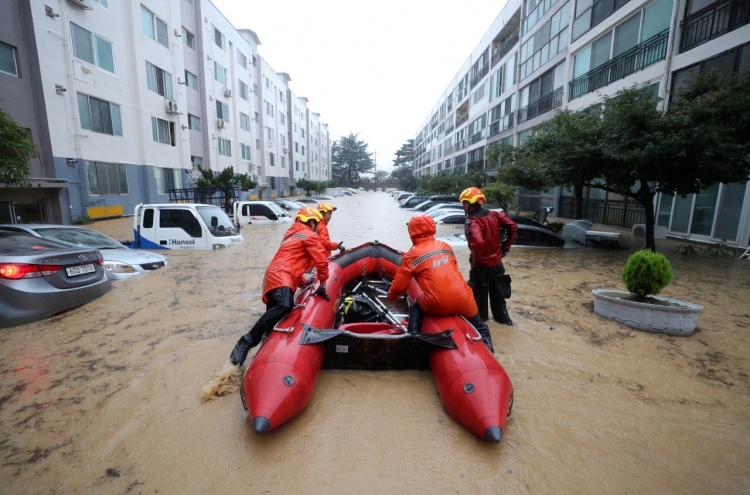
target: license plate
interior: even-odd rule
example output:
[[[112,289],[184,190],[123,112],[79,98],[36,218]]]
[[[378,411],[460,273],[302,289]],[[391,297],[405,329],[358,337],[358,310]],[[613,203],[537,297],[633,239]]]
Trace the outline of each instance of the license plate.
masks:
[[[93,264],[85,264],[87,265],[77,266],[66,268],[67,276],[72,277],[89,273],[95,272],[95,268]]]

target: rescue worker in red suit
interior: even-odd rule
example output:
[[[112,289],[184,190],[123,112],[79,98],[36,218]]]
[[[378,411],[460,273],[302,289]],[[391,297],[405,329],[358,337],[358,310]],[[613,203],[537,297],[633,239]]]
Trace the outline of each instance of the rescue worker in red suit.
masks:
[[[467,215],[465,226],[465,234],[471,253],[470,259],[471,265],[469,284],[472,288],[481,318],[485,321],[489,320],[487,298],[489,293],[489,305],[494,318],[497,322],[511,326],[513,325],[508,313],[504,294],[509,294],[510,286],[502,261],[503,256],[507,254],[514,240],[518,225],[505,214],[506,213],[482,208],[485,197],[481,190],[475,187],[464,189],[459,198]],[[501,246],[501,229],[509,229],[509,234]]]
[[[414,246],[403,257],[388,293],[388,300],[393,301],[405,294],[413,277],[424,293],[410,307],[408,332],[413,333],[420,333],[422,321],[425,313],[440,316],[456,314],[463,316],[477,329],[489,349],[494,352],[488,327],[481,319],[470,288],[459,271],[457,261],[451,247],[447,244],[434,238],[436,231],[434,220],[429,215],[419,215],[412,218],[408,225],[408,231]]]
[[[279,249],[266,270],[263,281],[263,301],[267,306],[266,312],[262,315],[249,332],[240,338],[230,356],[231,363],[236,366],[243,364],[250,349],[259,344],[264,336],[294,308],[294,294],[297,288],[308,282],[303,275],[311,265],[316,266],[320,286],[313,294],[330,300],[325,289],[328,276],[328,263],[325,251],[316,230],[323,217],[314,209],[305,207],[300,209],[293,224],[285,234]]]
[[[327,226],[331,219],[333,211],[337,211],[337,208],[327,203],[320,203],[317,207],[318,211],[323,218],[318,227],[317,232],[321,240],[321,242],[328,256],[330,257],[333,249],[337,249],[342,253],[345,249],[342,242],[336,243],[331,241]]]

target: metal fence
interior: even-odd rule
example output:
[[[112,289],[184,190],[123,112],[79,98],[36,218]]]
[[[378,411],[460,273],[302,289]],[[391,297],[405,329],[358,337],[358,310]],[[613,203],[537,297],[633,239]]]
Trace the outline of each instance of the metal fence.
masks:
[[[681,23],[680,53],[686,51],[744,25],[750,22],[750,3],[746,0],[719,0],[685,18]]]
[[[194,203],[214,205],[222,207],[226,211],[232,211],[233,203],[239,199],[239,187],[228,187],[226,188],[202,188],[180,189],[171,189],[168,191],[170,203]]]
[[[530,119],[547,112],[562,105],[563,95],[563,87],[560,87],[551,93],[522,108],[518,112],[518,124],[522,123]]]
[[[590,220],[595,223],[630,228],[635,224],[641,224],[645,223],[645,210],[640,206],[629,201],[599,200],[593,200],[583,199],[583,218]],[[559,204],[559,210],[556,215],[563,218],[575,218],[575,207],[574,198],[568,197],[561,197]]]

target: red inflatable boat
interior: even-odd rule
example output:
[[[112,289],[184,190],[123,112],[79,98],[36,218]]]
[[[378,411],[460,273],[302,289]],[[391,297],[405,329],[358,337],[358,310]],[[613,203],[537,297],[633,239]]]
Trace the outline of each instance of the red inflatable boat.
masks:
[[[421,334],[407,334],[401,320],[408,314],[407,301],[388,302],[384,295],[401,261],[401,253],[374,241],[330,258],[327,288],[331,301],[310,294],[317,288],[317,282],[297,292],[295,308],[269,334],[245,372],[241,389],[242,400],[256,433],[263,433],[277,428],[299,414],[311,398],[321,369],[431,369],[444,407],[454,419],[482,438],[497,443],[501,440],[506,419],[512,407],[512,384],[506,372],[482,342],[478,332],[461,316],[435,317],[425,315]],[[343,309],[346,305],[344,298],[353,294],[363,297],[379,310],[380,322],[347,323]],[[414,301],[422,291],[413,280],[407,295]]]

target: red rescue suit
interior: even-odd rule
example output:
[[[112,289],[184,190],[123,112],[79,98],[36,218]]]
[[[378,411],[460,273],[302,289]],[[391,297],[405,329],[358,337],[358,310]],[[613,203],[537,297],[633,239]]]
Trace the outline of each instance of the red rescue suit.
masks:
[[[465,234],[472,256],[472,265],[491,267],[499,265],[502,261],[503,253],[508,251],[514,240],[518,226],[510,217],[503,212],[480,208],[468,214],[465,226]],[[501,228],[507,228],[511,231],[501,249],[500,242]]]
[[[317,229],[317,233],[320,238],[322,246],[326,252],[326,256],[330,257],[333,250],[338,248],[338,244],[330,240],[330,238],[327,226],[327,222],[324,218],[318,225]]]
[[[328,262],[326,254],[319,237],[310,227],[300,222],[294,222],[284,235],[279,249],[266,270],[263,282],[263,302],[267,304],[266,295],[270,290],[281,287],[289,287],[294,291],[306,282],[302,275],[313,265],[317,267],[317,273],[319,281],[325,281],[328,277]]]
[[[471,290],[460,273],[454,253],[448,244],[434,239],[436,231],[434,221],[429,216],[422,215],[412,218],[409,224],[409,233],[414,245],[403,257],[388,293],[388,299],[392,301],[405,294],[413,276],[424,293],[419,299],[419,305],[424,312],[434,315],[444,315],[457,314],[470,318],[477,314],[478,310]]]

